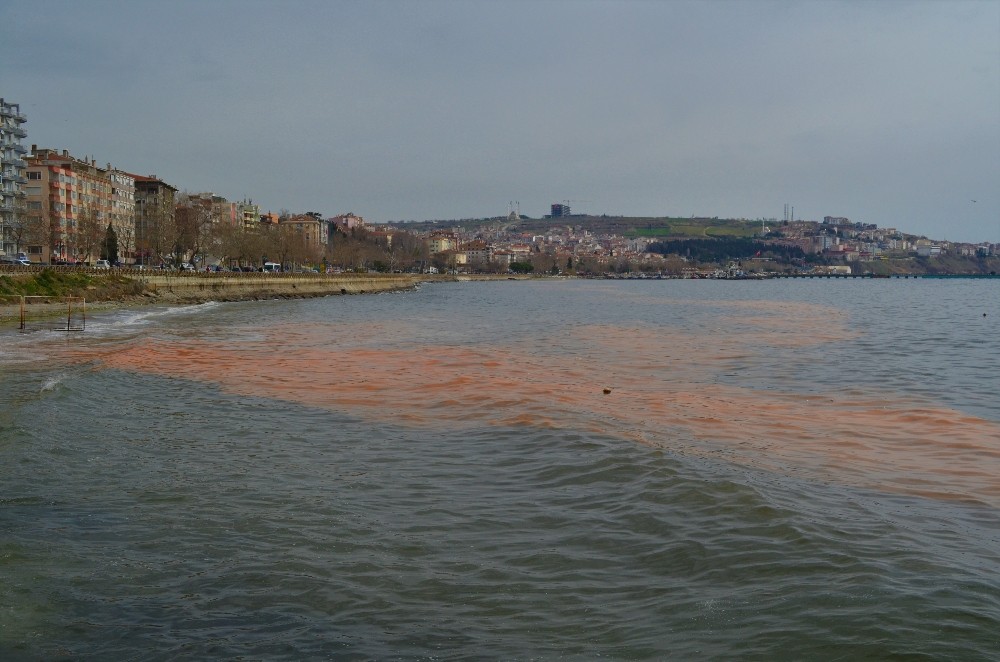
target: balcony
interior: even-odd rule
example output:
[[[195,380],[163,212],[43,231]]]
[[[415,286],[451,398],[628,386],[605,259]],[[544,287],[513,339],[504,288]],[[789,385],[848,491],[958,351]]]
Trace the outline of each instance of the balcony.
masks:
[[[27,132],[19,126],[8,127],[9,132],[13,135],[19,138],[24,138],[27,136]]]
[[[13,150],[17,153],[21,154],[25,154],[28,153],[28,149],[22,145],[20,144],[14,144],[13,146]]]

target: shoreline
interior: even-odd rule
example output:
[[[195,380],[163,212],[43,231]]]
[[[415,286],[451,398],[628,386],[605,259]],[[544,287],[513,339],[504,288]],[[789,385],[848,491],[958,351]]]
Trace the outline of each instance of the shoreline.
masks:
[[[304,298],[410,290],[428,279],[414,275],[395,275],[356,274],[333,277],[293,277],[283,278],[271,276],[255,278],[216,277],[212,274],[183,275],[170,274],[131,278],[140,291],[136,293],[116,293],[104,298],[99,295],[94,299],[88,299],[86,290],[82,292],[87,312],[97,312],[154,305],[183,305],[214,301],[225,302]],[[32,320],[56,318],[66,310],[66,304],[60,301],[64,295],[54,295],[51,302],[27,304],[25,308],[28,317]],[[10,295],[5,302],[0,302],[0,328],[17,328],[20,324],[20,295]]]
[[[240,277],[229,274],[159,274],[151,275],[135,272],[122,274],[142,289],[137,293],[116,293],[103,298],[88,299],[83,291],[87,313],[157,305],[187,305],[212,301],[225,302],[297,299],[414,290],[420,283],[453,282],[475,280],[510,280],[508,276],[485,276],[401,274],[276,275],[252,274]],[[5,303],[0,298],[0,329],[16,329],[20,324],[20,308],[19,295],[10,295]],[[66,311],[66,304],[60,301],[43,303],[33,303],[26,306],[30,320],[56,319]],[[63,295],[53,295],[52,299],[61,299]],[[106,270],[96,275],[109,275]]]

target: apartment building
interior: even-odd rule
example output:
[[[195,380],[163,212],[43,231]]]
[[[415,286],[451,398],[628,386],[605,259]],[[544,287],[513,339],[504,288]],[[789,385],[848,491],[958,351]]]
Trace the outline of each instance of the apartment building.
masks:
[[[260,207],[251,200],[244,199],[243,201],[237,204],[237,213],[238,221],[245,230],[253,229],[259,226],[261,214]]]
[[[309,254],[319,255],[319,251],[328,244],[328,223],[315,216],[308,214],[302,214],[280,219],[280,225],[294,230],[303,239],[303,246]]]
[[[41,246],[41,262],[89,262],[98,259],[109,225],[127,228],[130,223],[128,213],[132,195],[128,185],[129,177],[113,169],[97,166],[95,159],[81,159],[71,156],[67,150],[40,149],[34,144],[27,160],[27,184],[25,188],[29,226],[44,242]],[[118,190],[117,220],[114,213],[115,209],[113,189]],[[112,186],[112,176],[116,172],[115,178],[118,187]]]
[[[456,249],[458,245],[458,236],[454,232],[448,231],[433,231],[428,239],[428,246],[431,254],[440,253]]]
[[[27,236],[25,209],[25,194],[23,188],[26,183],[25,174],[26,163],[23,159],[26,152],[20,141],[26,137],[26,131],[20,126],[26,122],[25,116],[21,113],[19,104],[9,103],[0,97],[0,255],[13,257],[24,249],[25,244],[30,242],[31,237]]]
[[[234,226],[243,221],[238,211],[238,204],[230,201],[223,197],[209,192],[187,194],[187,201],[193,206],[201,207],[206,210],[213,224],[221,224],[229,226]]]
[[[328,220],[342,231],[347,232],[356,228],[363,228],[366,223],[364,218],[356,215],[352,212],[347,212],[347,213],[332,217]]]
[[[147,176],[133,175],[135,183],[135,202],[136,214],[135,231],[136,237],[135,262],[142,264],[159,264],[163,257],[171,253],[173,249],[170,233],[175,221],[175,195],[178,189],[164,182],[154,175]]]
[[[107,163],[107,175],[111,185],[111,212],[110,223],[114,230],[117,238],[119,253],[119,259],[123,262],[127,262],[135,250],[135,180],[133,175],[113,167]]]

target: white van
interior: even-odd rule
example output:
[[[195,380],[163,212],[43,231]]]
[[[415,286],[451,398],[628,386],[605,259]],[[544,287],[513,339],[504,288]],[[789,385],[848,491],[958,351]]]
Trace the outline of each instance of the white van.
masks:
[[[265,262],[263,266],[262,271],[266,273],[280,273],[282,270],[280,264],[271,262]]]
[[[7,264],[19,266],[30,266],[33,264],[26,259],[18,258],[14,258],[7,256],[2,256],[0,259],[0,264]]]

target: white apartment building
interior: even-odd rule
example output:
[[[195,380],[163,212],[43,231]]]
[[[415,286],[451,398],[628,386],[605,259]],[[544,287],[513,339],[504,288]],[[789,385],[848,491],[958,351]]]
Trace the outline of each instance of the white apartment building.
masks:
[[[27,120],[20,110],[19,104],[9,103],[0,97],[0,255],[13,256],[22,251],[28,238],[25,234],[24,199],[25,172],[26,164],[23,157],[27,150],[21,145],[21,140],[26,137],[26,132],[21,126]]]

